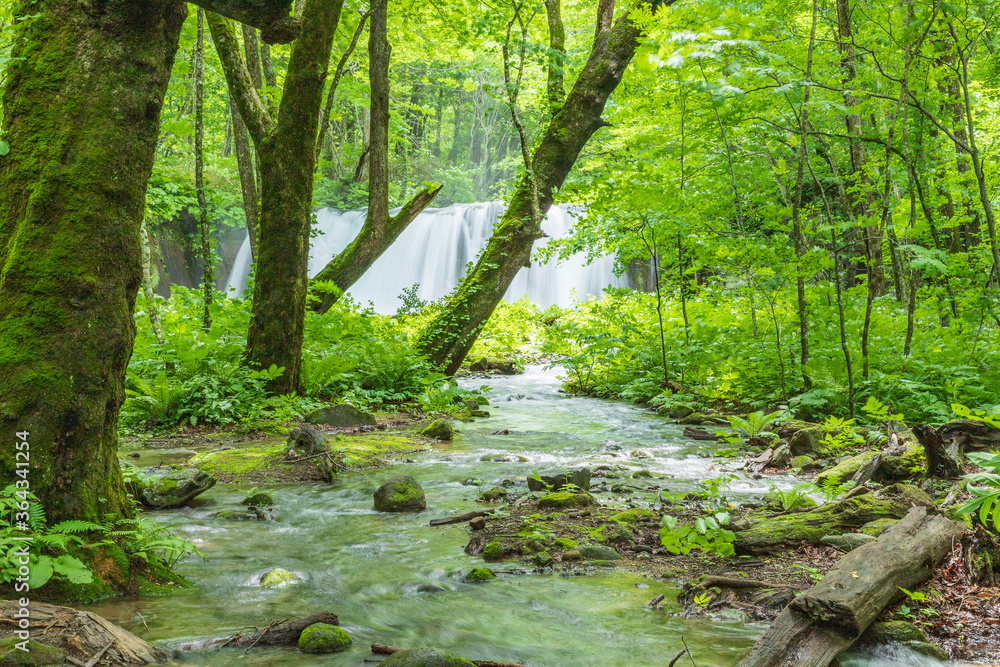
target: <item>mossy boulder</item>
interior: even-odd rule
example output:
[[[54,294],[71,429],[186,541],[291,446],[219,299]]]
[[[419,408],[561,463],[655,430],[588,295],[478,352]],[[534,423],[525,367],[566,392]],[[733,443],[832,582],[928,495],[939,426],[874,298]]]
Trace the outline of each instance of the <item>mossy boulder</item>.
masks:
[[[532,476],[527,481],[529,490],[535,492],[550,490],[555,491],[561,491],[566,485],[572,484],[585,491],[589,491],[591,484],[591,472],[589,468],[581,468],[574,470],[562,470],[550,471],[539,474],[537,479]]]
[[[768,464],[771,467],[779,468],[788,465],[792,457],[791,450],[787,444],[781,444],[775,449],[774,449],[770,460]]]
[[[448,419],[440,418],[433,421],[423,428],[418,431],[420,435],[442,441],[449,441],[453,439],[454,435],[454,429]]]
[[[942,661],[950,661],[950,656],[946,650],[938,644],[927,642],[910,641],[908,642],[902,642],[902,646],[916,653]]]
[[[730,420],[717,415],[710,415],[694,412],[678,420],[678,423],[682,425],[704,425],[731,426]]]
[[[216,513],[214,517],[221,519],[232,521],[252,521],[259,520],[257,513],[243,510],[223,510]]]
[[[475,568],[465,575],[464,580],[470,583],[482,583],[496,578],[495,572],[488,568]]]
[[[346,428],[362,426],[376,426],[376,419],[371,413],[363,411],[348,403],[342,403],[314,410],[305,416],[305,422],[316,425],[325,425],[337,428]]]
[[[909,446],[901,454],[885,455],[875,476],[877,480],[884,482],[901,481],[921,476],[926,467],[926,458],[921,447],[917,446]]]
[[[851,457],[820,473],[814,478],[814,483],[820,486],[830,485],[836,486],[850,481],[859,470],[870,462],[879,454],[875,451],[866,451],[861,454]]]
[[[660,409],[660,414],[664,414],[671,419],[678,420],[685,418],[694,413],[695,411],[691,406],[683,404],[678,404]]]
[[[352,639],[347,632],[337,626],[324,623],[315,623],[306,627],[301,633],[298,640],[298,648],[304,653],[327,653],[343,651],[352,644]]]
[[[504,549],[502,544],[498,540],[487,544],[483,551],[484,560],[488,562],[497,562],[502,560],[504,556]]]
[[[650,471],[646,470],[638,470],[632,473],[633,479],[649,479],[653,477],[653,475]]]
[[[549,552],[545,551],[536,554],[535,559],[536,563],[541,567],[546,567],[553,564],[554,560],[553,556]]]
[[[635,523],[643,519],[655,517],[656,515],[653,511],[641,508],[635,508],[616,513],[610,517],[611,521],[626,523]]]
[[[819,454],[823,453],[824,449],[822,443],[824,436],[823,428],[818,426],[805,427],[794,432],[789,440],[789,446],[791,451],[794,456]]]
[[[253,507],[264,506],[272,506],[275,504],[272,496],[266,492],[257,492],[243,499],[240,504]]]
[[[934,507],[933,502],[920,488],[910,485],[898,484],[883,488],[874,493],[863,493],[804,512],[768,517],[749,522],[741,521],[733,527],[737,530],[734,545],[739,554],[775,552],[805,542],[817,545],[824,536],[837,535],[857,529],[869,522],[886,518],[900,519],[914,506]]]
[[[185,468],[160,475],[156,475],[150,478],[147,485],[141,492],[141,499],[144,505],[151,509],[168,509],[180,507],[186,504],[191,500],[216,485],[216,479],[210,475],[196,468]]]
[[[831,535],[825,536],[820,540],[821,544],[837,547],[846,551],[851,551],[865,544],[875,541],[877,538],[861,533],[845,533],[838,535]]]
[[[884,518],[872,521],[865,524],[861,527],[861,532],[866,535],[872,536],[877,538],[893,525],[898,522],[898,519],[890,518]]]
[[[423,489],[417,481],[410,475],[398,475],[391,478],[379,487],[374,494],[374,508],[379,511],[386,512],[397,512],[418,511],[426,509],[426,501]]]
[[[578,548],[582,558],[593,560],[600,560],[604,561],[617,560],[621,557],[616,550],[610,547],[597,545],[586,545]]]
[[[437,649],[422,647],[415,647],[392,654],[388,659],[381,663],[385,667],[475,667],[475,664],[450,652]]]
[[[789,466],[793,469],[800,469],[804,471],[812,470],[816,468],[815,460],[811,456],[805,455],[801,455],[793,458],[789,461]]]
[[[563,549],[572,549],[577,547],[578,543],[570,538],[566,537],[561,537],[556,539],[554,543],[556,548]]]
[[[906,621],[875,622],[860,638],[860,642],[875,644],[884,644],[911,641],[926,642],[927,638],[925,632],[914,624]]]
[[[554,492],[541,497],[538,501],[539,508],[545,508],[560,509],[591,506],[594,503],[592,497],[586,493]]]
[[[281,568],[275,568],[261,575],[260,582],[261,587],[266,588],[278,588],[293,584],[300,582],[300,578],[294,573]]]
[[[31,666],[39,667],[50,665],[61,665],[65,661],[66,653],[61,649],[41,643],[33,639],[28,639],[26,644],[27,652],[16,647],[21,641],[17,637],[0,640],[0,667]]]
[[[507,488],[499,487],[493,487],[493,488],[481,494],[477,500],[484,502],[502,502],[508,494]]]

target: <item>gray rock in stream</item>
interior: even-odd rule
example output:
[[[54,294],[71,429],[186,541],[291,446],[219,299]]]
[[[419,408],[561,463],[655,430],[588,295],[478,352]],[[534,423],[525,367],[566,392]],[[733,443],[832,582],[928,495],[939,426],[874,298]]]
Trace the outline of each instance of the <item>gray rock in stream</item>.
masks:
[[[141,499],[144,505],[152,509],[168,509],[181,507],[197,496],[211,488],[216,484],[216,479],[210,475],[196,468],[186,468],[157,477],[151,477],[148,481],[148,485],[141,491]]]
[[[585,491],[589,491],[591,484],[591,472],[587,467],[576,470],[562,470],[545,472],[539,475],[540,479],[529,477],[527,483],[530,491],[544,491],[550,488],[554,491],[558,491],[568,484],[573,484]]]
[[[594,545],[588,545],[579,547],[579,552],[583,558],[590,560],[616,560],[621,558],[616,550],[610,547]]]

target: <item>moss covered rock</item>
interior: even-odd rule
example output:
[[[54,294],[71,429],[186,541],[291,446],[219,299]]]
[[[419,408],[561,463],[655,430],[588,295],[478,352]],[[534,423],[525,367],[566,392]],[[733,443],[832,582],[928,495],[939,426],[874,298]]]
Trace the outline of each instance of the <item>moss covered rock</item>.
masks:
[[[379,511],[386,512],[395,512],[418,511],[426,509],[426,500],[422,487],[411,475],[399,475],[391,478],[376,490],[374,494],[374,508]]]
[[[554,491],[560,491],[567,485],[571,484],[585,491],[589,490],[591,485],[591,472],[589,468],[582,468],[574,470],[561,470],[549,471],[539,474],[537,478],[533,476],[528,478],[527,483],[530,491],[537,492],[549,490]]]
[[[536,554],[535,559],[536,563],[541,567],[546,567],[553,564],[554,560],[553,556],[548,552],[543,552]]]
[[[597,545],[587,545],[579,548],[581,557],[591,560],[600,560],[604,561],[617,560],[621,557],[616,550],[610,547]]]
[[[437,649],[421,647],[416,647],[394,653],[381,664],[385,667],[475,667],[473,663],[452,653]]]
[[[921,447],[917,446],[910,446],[900,454],[884,456],[875,478],[882,482],[899,481],[920,477],[926,468],[926,458]]]
[[[861,528],[862,533],[876,538],[882,534],[898,521],[898,519],[890,518],[882,518],[866,523]]]
[[[646,518],[651,518],[656,516],[654,512],[650,510],[641,508],[635,508],[616,513],[610,517],[611,521],[626,523],[635,523]]]
[[[653,477],[653,475],[650,471],[646,470],[640,470],[633,472],[632,477],[635,479],[648,479]]]
[[[576,547],[578,543],[570,538],[565,537],[556,538],[555,543],[556,548],[563,549],[572,549]]]
[[[266,492],[256,492],[242,500],[241,504],[248,506],[258,507],[259,506],[272,506],[275,504],[272,496]]]
[[[216,513],[214,517],[221,519],[233,521],[252,521],[257,520],[260,518],[253,512],[242,510],[223,510]]]
[[[167,509],[181,507],[197,496],[211,488],[216,484],[215,478],[201,470],[194,468],[186,468],[149,478],[147,486],[140,493],[143,504],[152,509]]]
[[[499,487],[493,487],[493,488],[481,494],[477,500],[485,502],[502,502],[508,494],[507,488]]]
[[[877,644],[885,644],[897,642],[914,641],[922,642],[927,641],[926,633],[915,624],[905,621],[874,622],[861,638],[862,642]]]
[[[907,641],[909,642],[902,642],[902,646],[916,653],[942,661],[949,661],[950,657],[948,653],[944,648],[937,644],[929,642]]]
[[[842,461],[833,467],[823,471],[816,476],[814,482],[819,486],[831,485],[836,486],[844,483],[850,481],[855,474],[879,453],[875,451],[868,451]]]
[[[593,499],[588,493],[554,492],[541,497],[538,501],[539,508],[552,508],[557,509],[579,507],[586,507],[593,504]]]
[[[376,420],[373,414],[361,410],[348,403],[343,403],[318,409],[306,415],[305,420],[308,424],[325,425],[340,428],[347,428],[361,426],[376,426]]]
[[[418,431],[420,435],[442,441],[449,441],[453,439],[454,435],[454,428],[447,419],[440,418],[433,421],[425,427]]]
[[[0,667],[31,666],[41,667],[42,666],[63,664],[66,654],[64,650],[44,644],[30,638],[26,644],[21,643],[28,649],[24,651],[17,647],[20,641],[17,637],[0,640]]]
[[[667,407],[661,408],[660,414],[664,414],[671,419],[678,420],[685,418],[692,414],[696,411],[688,405],[682,404],[677,404]]]
[[[482,583],[496,578],[495,572],[488,568],[475,568],[465,575],[464,580],[470,583]]]
[[[298,646],[301,651],[308,653],[326,653],[343,651],[351,645],[352,639],[347,632],[337,626],[324,623],[315,623],[303,629],[298,640]]]
[[[484,559],[488,562],[494,562],[501,561],[504,556],[504,549],[502,544],[497,540],[486,545],[483,552]]]
[[[707,425],[730,426],[730,420],[717,415],[708,415],[694,412],[678,420],[678,423],[682,425]]]
[[[264,588],[277,588],[286,586],[292,584],[298,583],[301,579],[295,574],[287,570],[280,568],[275,568],[263,574],[260,580],[260,585]]]
[[[791,451],[794,456],[819,454],[824,451],[822,444],[824,433],[822,427],[816,426],[805,427],[794,432],[789,441],[789,446]]]

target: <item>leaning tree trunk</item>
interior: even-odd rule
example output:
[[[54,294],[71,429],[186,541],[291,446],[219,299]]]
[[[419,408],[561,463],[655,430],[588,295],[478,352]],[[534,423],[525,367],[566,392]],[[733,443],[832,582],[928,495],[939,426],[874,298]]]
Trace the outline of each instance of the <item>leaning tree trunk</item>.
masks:
[[[430,322],[421,337],[420,346],[434,364],[442,366],[449,375],[457,370],[519,270],[529,265],[533,243],[542,237],[540,222],[532,220],[532,185],[525,177],[520,181],[498,226],[472,272],[466,276],[435,319]],[[537,188],[539,210],[544,217],[553,202],[553,192],[561,186],[583,148],[595,131],[608,124],[601,117],[608,98],[618,85],[639,44],[640,28],[626,14],[612,26],[599,29],[588,61],[560,110],[554,115],[531,161]],[[675,0],[652,0],[651,9],[672,5]]]
[[[117,415],[124,398],[124,379],[135,336],[134,305],[142,277],[140,230],[146,184],[152,169],[161,107],[186,10],[174,0],[128,1],[121,10],[108,12],[98,0],[51,0],[40,3],[23,0],[15,13],[33,16],[18,25],[4,96],[5,137],[12,149],[0,163],[0,436],[13,443],[15,432],[27,432],[30,449],[29,482],[53,521],[70,517],[100,520],[106,512],[118,515],[130,513],[116,454]],[[0,457],[0,480],[14,480],[14,456]]]
[[[130,514],[116,455],[117,414],[124,399],[124,379],[135,336],[133,311],[142,271],[140,232],[146,186],[153,165],[161,107],[187,9],[178,0],[120,0],[111,8],[99,0],[20,0],[14,14],[30,17],[17,24],[4,94],[4,131],[11,152],[0,161],[0,432],[7,441],[24,432],[31,445],[29,481],[53,521],[68,518],[103,519],[105,514]],[[0,480],[14,480],[14,457],[1,457]],[[233,4],[220,1],[214,3],[230,14]],[[258,3],[276,8],[285,2]]]

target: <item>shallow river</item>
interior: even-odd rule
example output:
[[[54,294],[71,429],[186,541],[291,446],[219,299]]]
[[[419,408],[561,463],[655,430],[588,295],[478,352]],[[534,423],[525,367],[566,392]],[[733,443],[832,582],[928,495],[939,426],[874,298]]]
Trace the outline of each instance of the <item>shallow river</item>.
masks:
[[[153,514],[196,544],[209,560],[188,558],[177,569],[197,585],[193,589],[160,598],[110,601],[90,608],[145,638],[178,648],[277,619],[300,618],[323,610],[334,612],[355,641],[350,650],[331,656],[309,656],[292,649],[224,650],[220,652],[185,651],[183,662],[199,665],[362,665],[373,642],[405,647],[421,645],[447,648],[469,658],[525,663],[533,667],[636,666],[666,665],[687,641],[700,667],[733,666],[763,631],[765,626],[683,619],[672,604],[661,610],[650,610],[645,603],[662,591],[670,604],[678,590],[661,581],[628,574],[603,573],[584,577],[564,577],[557,574],[504,575],[481,586],[462,582],[463,574],[483,561],[463,554],[469,534],[463,524],[430,529],[428,520],[477,508],[475,488],[461,484],[470,477],[484,479],[489,487],[507,477],[524,476],[553,467],[620,463],[672,476],[663,485],[680,491],[720,474],[720,462],[698,456],[699,446],[683,441],[680,428],[643,409],[621,403],[562,395],[555,372],[533,367],[520,376],[489,379],[490,418],[462,424],[454,442],[413,457],[416,463],[340,476],[334,485],[307,484],[269,487],[280,512],[280,522],[233,522],[212,518],[219,509],[235,508],[245,494],[234,485],[218,485],[202,496],[202,506]],[[372,493],[386,478],[402,470],[415,476],[426,491],[428,510],[415,514],[382,514],[372,510]],[[255,583],[260,574],[277,566],[299,573],[303,582],[280,589],[262,589]],[[851,665],[937,665],[937,661],[892,655]],[[763,482],[740,478],[732,487],[735,494],[762,493]],[[522,455],[530,461],[511,463],[483,462],[482,456],[493,453]],[[632,450],[645,450],[652,459],[628,458]]]

